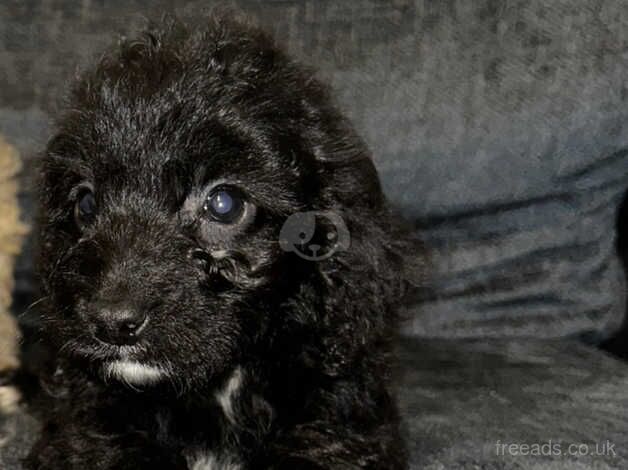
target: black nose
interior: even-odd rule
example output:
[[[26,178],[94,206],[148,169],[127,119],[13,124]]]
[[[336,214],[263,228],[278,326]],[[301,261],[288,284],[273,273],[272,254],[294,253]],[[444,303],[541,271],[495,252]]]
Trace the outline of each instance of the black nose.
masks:
[[[104,342],[117,345],[130,345],[136,343],[147,322],[147,316],[140,313],[131,306],[117,304],[119,305],[101,306],[98,310],[96,321],[96,337]]]

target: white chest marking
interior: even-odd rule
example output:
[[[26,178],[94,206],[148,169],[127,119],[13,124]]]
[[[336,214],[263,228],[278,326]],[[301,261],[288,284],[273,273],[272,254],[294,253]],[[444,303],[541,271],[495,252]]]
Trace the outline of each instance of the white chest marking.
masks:
[[[233,406],[233,401],[239,390],[242,384],[243,378],[243,373],[241,368],[237,367],[234,371],[223,389],[218,391],[215,396],[218,403],[222,409],[227,419],[232,423],[235,421]]]

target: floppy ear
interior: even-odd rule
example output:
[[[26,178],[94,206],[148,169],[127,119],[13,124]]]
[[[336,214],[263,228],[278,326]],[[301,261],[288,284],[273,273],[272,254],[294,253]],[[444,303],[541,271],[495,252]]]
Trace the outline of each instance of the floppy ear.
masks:
[[[317,319],[317,333],[321,346],[319,361],[323,363],[327,375],[342,374],[354,360],[368,356],[374,345],[380,346],[389,343],[398,326],[398,308],[409,287],[421,283],[423,268],[423,249],[419,242],[404,225],[403,221],[392,212],[382,192],[378,176],[368,150],[347,122],[334,111],[327,115],[326,128],[317,135],[326,137],[318,141],[316,156],[324,208],[340,217],[346,226],[349,236],[348,246],[335,252],[330,258],[315,262],[318,295],[322,303],[321,317]]]
[[[350,207],[341,213],[350,233],[350,243],[347,249],[336,253],[328,259],[317,264],[319,287],[323,301],[325,318],[320,319],[325,327],[320,333],[325,355],[323,361],[327,374],[336,375],[351,361],[369,353],[372,346],[388,343],[398,327],[398,309],[408,288],[419,283],[422,275],[422,248],[416,240],[411,239],[399,220],[386,206],[376,207]]]

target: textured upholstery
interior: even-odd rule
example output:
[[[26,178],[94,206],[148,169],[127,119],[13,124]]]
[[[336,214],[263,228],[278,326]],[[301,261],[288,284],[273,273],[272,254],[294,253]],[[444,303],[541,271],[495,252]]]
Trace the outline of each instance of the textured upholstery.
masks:
[[[447,470],[482,469],[561,470],[628,469],[628,369],[624,363],[610,357],[591,347],[567,340],[457,340],[421,340],[411,339],[403,344],[402,352],[404,371],[400,399],[410,437],[413,469]]]

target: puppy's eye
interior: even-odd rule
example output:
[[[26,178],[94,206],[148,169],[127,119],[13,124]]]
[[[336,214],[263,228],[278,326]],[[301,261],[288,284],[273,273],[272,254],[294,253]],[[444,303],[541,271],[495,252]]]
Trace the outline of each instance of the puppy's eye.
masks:
[[[233,188],[223,187],[219,187],[211,192],[203,205],[203,209],[206,214],[214,220],[224,223],[233,223],[240,219],[244,211],[245,204],[243,196],[239,191]]]
[[[97,205],[92,191],[88,189],[84,189],[79,195],[75,204],[74,213],[76,224],[81,229],[91,224],[95,220],[97,213]]]

